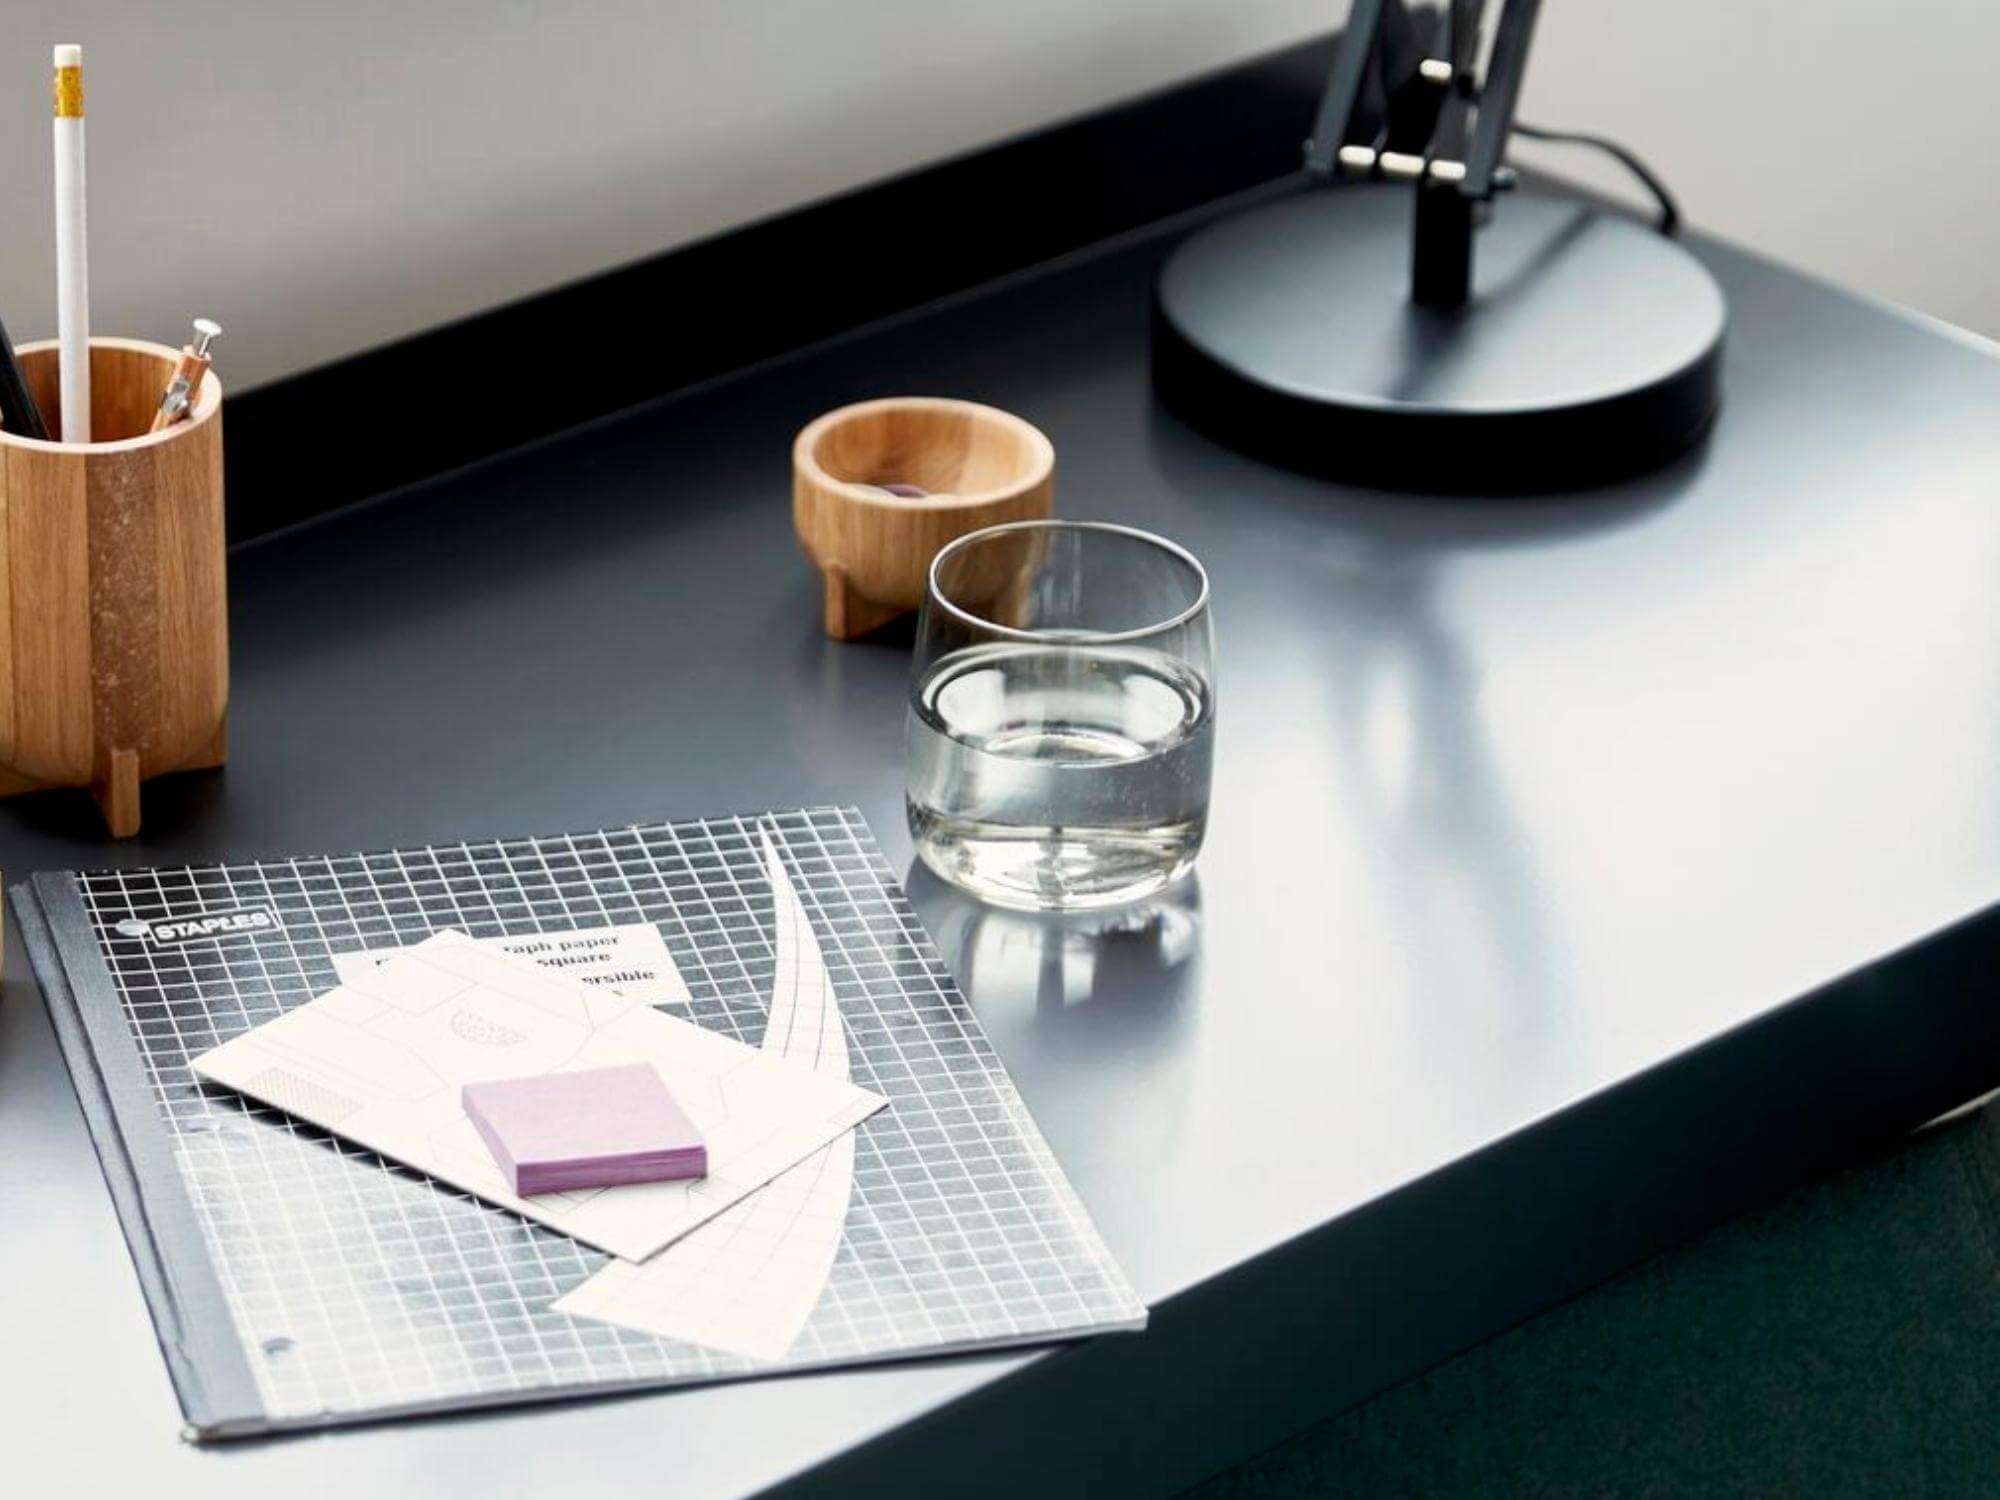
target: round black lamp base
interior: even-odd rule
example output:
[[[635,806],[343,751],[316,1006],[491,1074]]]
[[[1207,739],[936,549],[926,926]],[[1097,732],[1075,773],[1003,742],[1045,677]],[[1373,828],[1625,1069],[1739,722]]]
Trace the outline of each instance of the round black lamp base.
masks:
[[[1249,453],[1351,482],[1401,489],[1520,492],[1593,484],[1658,466],[1703,435],[1718,406],[1726,304],[1709,272],[1681,246],[1633,220],[1574,200],[1520,192],[1500,199],[1475,241],[1473,298],[1462,307],[1444,310],[1414,304],[1409,297],[1415,189],[1368,184],[1310,190],[1247,211],[1199,230],[1175,251],[1161,273],[1154,302],[1154,381],[1162,397],[1190,423]]]

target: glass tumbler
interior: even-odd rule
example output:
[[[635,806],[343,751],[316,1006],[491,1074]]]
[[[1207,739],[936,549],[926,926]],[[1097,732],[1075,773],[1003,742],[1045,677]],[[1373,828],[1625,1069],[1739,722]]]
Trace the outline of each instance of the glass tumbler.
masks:
[[[1069,910],[1114,905],[1156,892],[1190,869],[1204,837],[1210,799],[1215,705],[1209,587],[1204,569],[1190,553],[1159,536],[1107,523],[1043,520],[990,527],[956,539],[935,555],[920,616],[907,727],[909,824],[920,858],[941,877],[992,903],[1021,908]]]

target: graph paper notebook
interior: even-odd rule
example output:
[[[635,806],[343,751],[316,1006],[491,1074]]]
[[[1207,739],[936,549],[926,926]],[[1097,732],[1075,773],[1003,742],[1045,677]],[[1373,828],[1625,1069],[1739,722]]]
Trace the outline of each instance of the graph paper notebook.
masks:
[[[192,1435],[213,1438],[622,1389],[683,1384],[1138,1328],[1145,1316],[914,916],[857,811],[826,808],[567,835],[192,868],[40,875],[12,892],[17,915],[105,1168]],[[775,923],[803,911],[837,1003],[849,1077],[890,1104],[853,1133],[852,1187],[837,1250],[804,1326],[777,1357],[762,1358],[553,1309],[608,1264],[602,1253],[192,1078],[188,1059],[335,986],[335,954],[410,945],[445,927],[488,938],[642,922],[657,927],[690,995],[667,1009],[753,1046],[763,1044],[780,983]]]

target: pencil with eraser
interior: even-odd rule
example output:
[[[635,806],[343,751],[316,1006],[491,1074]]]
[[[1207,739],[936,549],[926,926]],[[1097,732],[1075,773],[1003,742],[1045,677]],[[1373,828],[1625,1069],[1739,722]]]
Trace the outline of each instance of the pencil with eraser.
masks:
[[[78,44],[58,44],[53,51],[53,125],[56,217],[57,318],[61,438],[66,443],[90,442],[90,363],[85,198],[85,129],[81,50]]]

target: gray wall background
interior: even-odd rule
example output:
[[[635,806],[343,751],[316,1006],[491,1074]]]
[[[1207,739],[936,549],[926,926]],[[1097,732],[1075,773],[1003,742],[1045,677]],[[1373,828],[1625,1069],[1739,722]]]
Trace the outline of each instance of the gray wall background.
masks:
[[[238,389],[1296,40],[1340,21],[1342,0],[958,0],[650,0],[343,0],[177,0],[3,0],[0,15],[0,314],[18,340],[54,331],[47,47],[62,39],[85,44],[89,112],[93,321],[98,330],[178,341],[197,312],[227,325],[219,366]],[[2000,293],[1990,269],[2000,224],[1986,151],[1999,113],[1982,73],[2000,40],[2000,8],[1978,0],[1924,0],[1895,9],[1848,0],[1549,0],[1523,114],[1625,138],[1669,175],[1693,221],[1799,264],[1989,333],[2000,334]],[[1529,157],[1609,186],[1618,180],[1572,152]],[[1033,202],[992,205],[994,215],[1041,212]]]
[[[1639,150],[1676,191],[1691,222],[1804,269],[2000,338],[2000,175],[1987,159],[2000,132],[2000,95],[1992,76],[2000,50],[2000,4],[1984,0],[1545,0],[1521,115],[1530,121],[1606,133]],[[1584,153],[1524,147],[1517,155],[1608,186],[1620,181]]]

